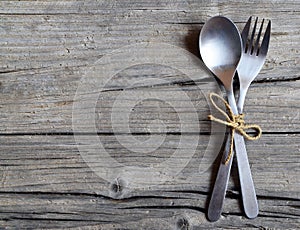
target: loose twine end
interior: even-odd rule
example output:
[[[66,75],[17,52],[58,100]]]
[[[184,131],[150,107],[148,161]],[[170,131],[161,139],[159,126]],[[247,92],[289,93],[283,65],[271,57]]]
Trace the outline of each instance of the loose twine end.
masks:
[[[215,93],[210,93],[209,97],[212,104],[226,119],[227,120],[224,120],[217,118],[212,115],[208,115],[208,119],[225,125],[231,128],[231,132],[230,147],[227,157],[224,163],[226,165],[228,164],[233,155],[233,148],[234,136],[236,130],[248,140],[256,140],[260,138],[262,134],[262,131],[259,125],[253,124],[248,124],[250,125],[245,124],[244,116],[246,115],[242,114],[239,114],[235,115],[227,101],[222,97],[219,95]],[[228,114],[217,105],[216,104],[213,98],[214,97],[215,97],[223,102],[226,107],[228,111]],[[251,129],[256,131],[256,134],[254,136],[250,135],[245,131],[247,130],[251,130]]]

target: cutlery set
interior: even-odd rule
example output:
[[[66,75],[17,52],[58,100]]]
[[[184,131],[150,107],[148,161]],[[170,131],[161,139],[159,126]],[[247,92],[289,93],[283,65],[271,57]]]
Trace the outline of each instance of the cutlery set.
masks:
[[[207,216],[210,221],[216,221],[220,218],[225,197],[229,178],[230,171],[233,159],[232,154],[233,146],[236,154],[243,205],[245,214],[248,218],[253,218],[257,217],[259,210],[253,181],[247,155],[244,138],[252,139],[256,139],[260,137],[261,131],[259,127],[255,125],[251,126],[244,126],[243,114],[243,107],[247,91],[251,83],[258,74],[262,67],[265,61],[269,45],[271,26],[271,21],[268,21],[265,29],[265,20],[262,21],[257,34],[256,32],[258,25],[258,18],[256,18],[251,32],[250,30],[252,17],[249,18],[241,34],[231,20],[222,16],[217,16],[209,19],[205,24],[201,31],[199,39],[200,52],[203,62],[208,68],[222,83],[226,91],[228,103],[224,101],[232,114],[232,119],[226,115],[226,122],[220,122],[231,127],[231,132],[227,139],[224,150],[223,156],[219,168],[209,204]],[[237,104],[233,88],[233,80],[237,70],[239,81],[239,96]],[[248,136],[240,126],[257,130],[259,134],[254,137]],[[211,95],[211,101],[213,97],[219,95]],[[215,118],[211,120],[220,121]]]

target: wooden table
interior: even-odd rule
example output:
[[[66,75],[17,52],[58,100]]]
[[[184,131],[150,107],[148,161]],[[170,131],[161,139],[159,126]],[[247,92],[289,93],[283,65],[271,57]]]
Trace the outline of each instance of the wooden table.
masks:
[[[299,197],[300,79],[299,75],[300,1],[265,1],[253,3],[249,1],[198,1],[194,0],[130,1],[104,1],[0,1],[0,8],[0,90],[1,96],[0,111],[1,131],[0,136],[0,228],[30,228],[152,229],[269,228],[292,229],[299,228]],[[199,61],[198,36],[205,21],[216,15],[223,15],[231,18],[241,30],[250,15],[272,20],[272,32],[269,51],[265,65],[249,91],[245,106],[246,120],[250,123],[257,123],[263,128],[263,136],[257,141],[247,141],[248,154],[259,203],[260,213],[255,220],[248,220],[243,213],[236,162],[234,163],[221,219],[213,224],[206,219],[206,210],[220,160],[215,149],[220,150],[225,127],[212,125],[207,116],[211,111],[206,100],[207,93],[218,90],[218,84]]]

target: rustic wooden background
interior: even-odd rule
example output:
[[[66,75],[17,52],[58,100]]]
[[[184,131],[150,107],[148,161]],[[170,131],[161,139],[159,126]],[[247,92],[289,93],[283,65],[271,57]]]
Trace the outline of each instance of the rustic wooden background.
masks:
[[[0,1],[0,123],[0,228],[51,228],[156,229],[269,228],[292,229],[299,228],[300,186],[299,180],[300,96],[299,55],[300,33],[300,4],[299,0],[273,1],[198,1],[194,0],[114,1]],[[263,129],[263,136],[259,141],[247,142],[248,153],[259,202],[260,214],[254,221],[245,218],[242,209],[236,165],[234,166],[221,219],[214,223],[207,221],[205,214],[219,160],[200,162],[210,136],[210,122],[205,118],[209,112],[208,105],[197,88],[202,81],[191,81],[172,68],[150,64],[132,67],[121,72],[111,80],[107,91],[101,91],[97,105],[98,120],[97,133],[104,146],[113,158],[124,165],[149,167],[153,164],[162,162],[171,156],[181,136],[188,136],[191,141],[199,138],[199,145],[192,159],[179,175],[155,187],[132,189],[126,185],[126,180],[119,178],[109,182],[97,176],[82,159],[76,144],[72,127],[72,109],[75,93],[82,76],[95,61],[121,47],[141,42],[164,42],[184,49],[198,56],[198,35],[205,21],[214,15],[223,15],[231,18],[241,30],[250,15],[272,20],[272,31],[269,54],[262,71],[250,88],[245,107],[248,122],[257,122]],[[145,92],[150,90],[167,91],[175,94],[178,88],[188,94],[197,107],[201,128],[200,132],[181,133],[178,117],[172,108],[165,103],[154,101],[143,101],[133,109],[130,121],[131,132],[123,135],[134,135],[138,141],[149,138],[149,126],[157,119],[166,124],[167,130],[161,131],[159,126],[151,130],[158,136],[165,136],[164,144],[155,151],[144,154],[129,152],[114,136],[110,119],[113,102],[117,95],[136,78],[144,79],[150,76],[169,80],[169,85],[149,85],[141,89]],[[199,164],[208,169],[199,173]],[[182,110],[183,115],[191,111]],[[87,136],[92,133],[81,133]],[[186,145],[189,152],[189,141]]]

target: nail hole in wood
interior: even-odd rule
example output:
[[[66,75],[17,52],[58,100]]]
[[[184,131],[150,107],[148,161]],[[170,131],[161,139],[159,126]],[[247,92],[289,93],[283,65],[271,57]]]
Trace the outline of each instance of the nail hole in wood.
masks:
[[[188,220],[184,218],[179,218],[181,219],[178,219],[176,226],[178,230],[188,230],[189,228],[189,224]]]
[[[122,181],[119,180],[121,179],[117,179],[112,183],[111,187],[111,191],[113,191],[115,193],[121,193],[123,189]]]

